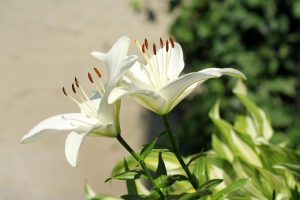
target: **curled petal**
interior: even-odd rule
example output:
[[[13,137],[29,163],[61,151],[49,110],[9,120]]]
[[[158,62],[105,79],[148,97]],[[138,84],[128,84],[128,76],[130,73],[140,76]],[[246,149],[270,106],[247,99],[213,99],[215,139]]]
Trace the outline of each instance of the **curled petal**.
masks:
[[[232,76],[236,78],[240,78],[241,79],[246,80],[246,76],[241,72],[238,70],[231,68],[206,68],[208,69],[204,69],[198,72],[209,73],[219,73],[223,75],[227,75]]]
[[[89,133],[78,133],[74,131],[72,131],[67,137],[65,145],[65,153],[67,160],[71,166],[76,167],[77,167],[79,154],[81,147],[84,141],[88,134]]]
[[[94,118],[88,115],[80,113],[70,113],[66,114],[63,114],[54,116],[47,119],[41,122],[28,132],[21,140],[22,143],[28,143],[33,141],[39,138],[44,135],[51,134],[56,132],[65,131],[79,131],[81,132],[85,130],[89,127],[95,125],[97,122]]]
[[[189,94],[193,91],[194,87],[196,86],[195,83],[198,85],[204,82],[209,79],[213,78],[217,78],[223,75],[228,75],[240,78],[245,78],[245,77],[242,73],[237,70],[229,68],[220,69],[216,68],[207,68],[209,69],[202,70],[198,72],[193,72],[185,75],[171,82],[162,88],[159,92],[166,99],[168,99],[168,107],[167,112],[168,112]]]

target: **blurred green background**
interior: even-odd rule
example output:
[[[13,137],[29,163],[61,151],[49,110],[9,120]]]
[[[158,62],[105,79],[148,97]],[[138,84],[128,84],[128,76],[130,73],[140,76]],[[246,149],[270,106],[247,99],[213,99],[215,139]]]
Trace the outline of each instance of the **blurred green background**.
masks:
[[[288,137],[291,141],[287,145],[294,149],[300,150],[300,95],[299,91],[300,63],[300,0],[185,0],[168,0],[170,12],[177,14],[170,28],[170,34],[182,45],[185,56],[185,72],[195,71],[210,67],[231,67],[242,71],[249,78],[246,82],[251,97],[268,115],[276,132],[273,142],[284,143]],[[185,154],[198,152],[202,149],[210,149],[210,139],[212,124],[207,116],[210,108],[218,97],[222,97],[222,115],[226,120],[233,121],[234,112],[243,109],[238,101],[233,98],[231,90],[236,80],[225,78],[209,81],[200,88],[193,97],[181,103],[173,113],[177,113],[180,122],[176,129],[179,138],[181,150]],[[156,20],[155,13],[148,1],[146,5],[149,20]],[[139,8],[138,1],[133,1],[135,8]]]

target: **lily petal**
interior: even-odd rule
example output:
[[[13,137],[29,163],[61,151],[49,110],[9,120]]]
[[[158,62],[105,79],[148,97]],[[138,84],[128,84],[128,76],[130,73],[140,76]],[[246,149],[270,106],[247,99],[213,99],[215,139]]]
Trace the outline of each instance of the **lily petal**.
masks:
[[[113,103],[121,98],[125,96],[131,96],[135,98],[135,100],[143,106],[159,114],[162,109],[163,111],[166,104],[166,100],[156,92],[149,90],[140,89],[128,90],[121,88],[116,88],[114,89],[113,89],[108,98],[108,103]]]
[[[223,75],[228,75],[238,78],[245,80],[247,79],[245,75],[238,70],[231,68],[206,68],[208,69],[204,69],[198,72],[211,73],[215,73],[213,72],[220,73]]]
[[[116,71],[114,76],[108,83],[109,85],[107,87],[108,91],[111,87],[115,87],[118,83],[124,74],[125,73],[133,66],[135,65],[133,64],[137,61],[138,57],[134,55],[132,55],[127,57],[126,57],[124,61],[120,64],[121,66],[117,69],[115,69],[119,71]]]
[[[107,57],[106,53],[99,52],[95,51],[91,52],[90,55],[96,59],[101,61],[102,62],[106,62],[107,58]]]
[[[169,105],[168,112],[175,106],[184,98],[180,95],[184,95],[183,97],[186,97],[190,92],[184,91],[188,88],[188,91],[192,91],[192,88],[189,87],[195,83],[196,83],[200,84],[209,79],[213,78],[217,78],[223,75],[224,74],[229,75],[240,78],[245,78],[245,77],[242,73],[237,70],[236,70],[229,68],[220,69],[218,68],[211,68],[203,70],[197,72],[193,72],[185,75],[171,82],[161,89],[159,92],[164,98],[169,100]]]
[[[25,135],[23,137],[21,140],[22,143],[28,143],[33,141],[47,134],[52,134],[53,132],[66,131],[70,130],[74,131],[78,131],[80,132],[85,131],[87,127],[90,127],[96,124],[97,122],[94,118],[86,114],[80,113],[66,113],[68,114],[63,114],[54,116],[47,119],[41,122],[32,129]]]
[[[184,64],[183,53],[181,46],[177,43],[175,43],[174,48],[171,48],[171,56],[169,65],[168,70],[168,78],[172,80],[178,78],[180,73],[181,73],[184,68]]]
[[[168,99],[169,106],[168,113],[171,109],[171,107],[174,107],[174,105],[175,100],[178,105],[179,101],[176,101],[185,90],[195,83],[199,82],[201,83],[209,79],[213,78],[217,78],[221,76],[221,74],[215,73],[210,74],[197,72],[193,72],[182,76],[180,78],[176,79],[168,84],[158,92],[166,98],[164,99]]]
[[[77,167],[79,154],[81,147],[84,141],[88,134],[89,133],[78,133],[74,131],[72,131],[68,136],[66,140],[65,147],[65,153],[67,160],[71,166],[76,167]]]

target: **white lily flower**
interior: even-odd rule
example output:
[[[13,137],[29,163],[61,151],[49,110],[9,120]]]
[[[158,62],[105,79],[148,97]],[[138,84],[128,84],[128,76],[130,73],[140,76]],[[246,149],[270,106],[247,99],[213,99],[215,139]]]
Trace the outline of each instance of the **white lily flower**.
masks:
[[[160,115],[163,115],[168,113],[179,103],[186,97],[199,85],[211,78],[217,78],[223,75],[228,75],[244,79],[246,79],[244,75],[239,71],[231,68],[210,68],[180,76],[180,74],[184,68],[183,52],[181,46],[171,38],[164,43],[160,38],[160,48],[157,52],[156,44],[153,44],[152,52],[148,46],[148,42],[146,38],[142,46],[137,40],[136,44],[139,48],[147,63],[145,65],[137,63],[125,74],[120,87],[113,89],[108,99],[109,103],[112,103],[118,100],[122,97],[128,95],[132,96],[138,103]]]
[[[119,100],[112,104],[108,104],[108,96],[112,89],[117,86],[118,83],[124,72],[132,66],[136,62],[137,58],[136,56],[127,56],[130,40],[126,37],[121,37],[112,47],[107,54],[98,52],[92,52],[91,55],[97,58],[101,55],[101,61],[107,66],[110,76],[106,84],[104,85],[101,80],[101,72],[96,68],[94,68],[94,72],[98,77],[98,79],[93,79],[92,74],[88,72],[88,78],[97,91],[93,96],[89,98],[75,76],[75,81],[72,85],[73,95],[67,94],[66,89],[62,88],[64,94],[77,104],[80,107],[81,113],[70,113],[57,115],[49,118],[41,122],[28,132],[21,140],[22,143],[29,143],[39,138],[44,135],[66,131],[70,132],[66,139],[65,150],[66,157],[69,163],[73,166],[77,166],[79,151],[84,141],[87,136],[93,136],[116,137],[120,132],[119,118],[120,102]]]

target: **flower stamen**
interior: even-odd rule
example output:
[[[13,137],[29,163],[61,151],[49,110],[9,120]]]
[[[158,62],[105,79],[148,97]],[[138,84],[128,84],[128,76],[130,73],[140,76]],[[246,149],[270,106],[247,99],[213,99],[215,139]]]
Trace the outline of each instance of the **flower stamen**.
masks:
[[[104,92],[105,92],[105,88],[101,80],[102,75],[100,71],[95,67],[93,68],[99,79],[99,81],[100,89],[96,84],[96,87],[100,94],[103,96]]]
[[[141,52],[144,57],[144,58],[149,65],[149,67],[151,71],[151,72],[153,75],[154,76],[150,78],[152,79],[153,77],[154,79],[153,81],[151,80],[151,82],[156,83],[158,82],[157,75],[158,77],[157,72],[157,71],[152,64],[152,63],[149,58],[147,54],[145,52],[145,44],[141,45],[139,41],[137,40],[135,40],[135,43],[138,48]]]
[[[176,47],[175,46],[173,38],[170,36],[169,38],[172,48]]]
[[[160,48],[163,49],[164,45],[162,38],[160,38]]]
[[[65,87],[62,87],[62,92],[63,90],[64,95],[70,99],[78,105],[81,104],[71,96],[68,95],[66,91]]]
[[[144,43],[147,50],[148,48],[148,40],[145,38]]]

